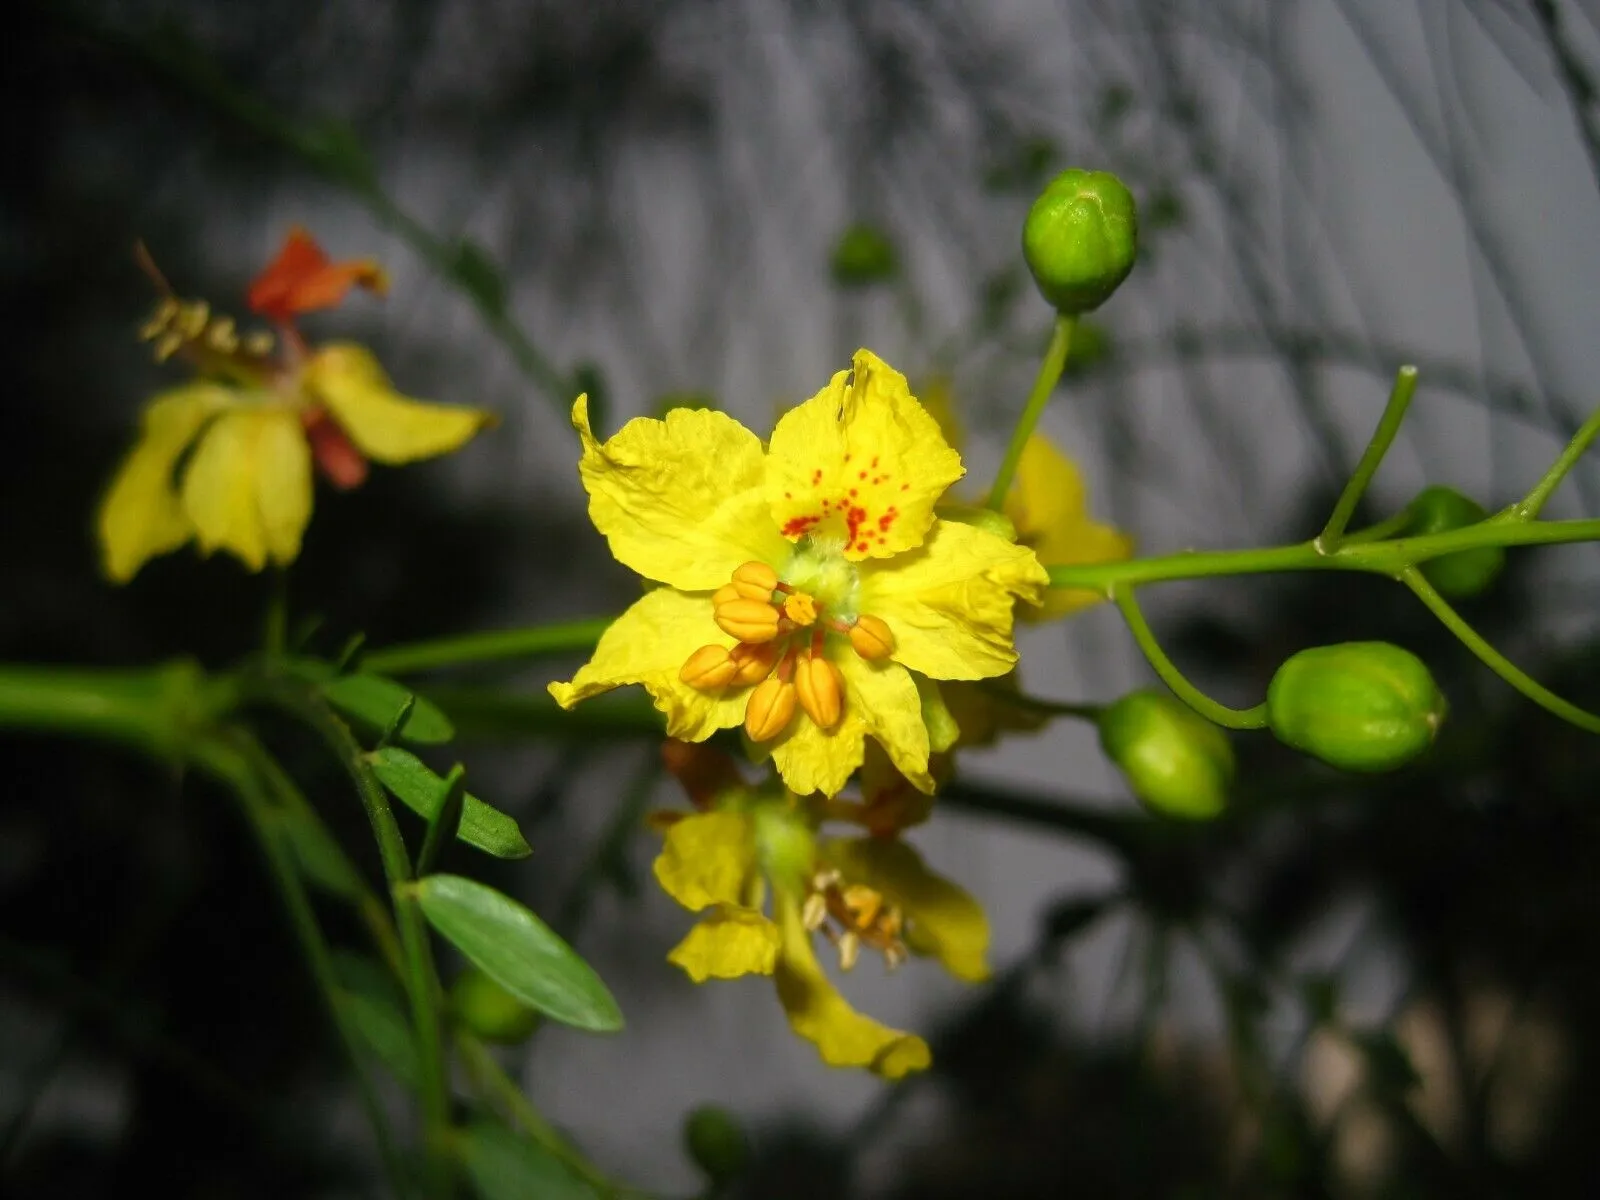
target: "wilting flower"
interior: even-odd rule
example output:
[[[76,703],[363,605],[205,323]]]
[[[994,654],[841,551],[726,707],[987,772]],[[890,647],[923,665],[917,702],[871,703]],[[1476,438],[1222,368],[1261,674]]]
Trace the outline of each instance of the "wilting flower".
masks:
[[[98,524],[105,569],[112,580],[125,583],[149,559],[194,540],[205,554],[224,548],[254,570],[295,559],[313,506],[312,464],[337,488],[351,488],[364,481],[370,460],[395,465],[454,451],[493,418],[482,410],[420,403],[396,392],[373,354],[356,343],[335,343],[309,348],[290,321],[299,314],[336,304],[355,284],[382,291],[385,276],[373,262],[332,263],[303,231],[294,230],[277,259],[250,287],[251,308],[279,324],[278,337],[262,332],[240,336],[232,318],[213,316],[207,303],[167,296],[141,333],[153,342],[158,360],[182,356],[196,369],[199,379],[156,396],[144,412],[140,439],[120,467],[100,508]]]
[[[823,811],[788,792],[772,793],[746,787],[733,775],[731,785],[700,791],[686,778],[701,812],[655,814],[666,838],[653,872],[666,892],[701,919],[667,956],[696,982],[755,974],[771,975],[793,1030],[815,1044],[828,1065],[867,1068],[892,1079],[930,1064],[929,1048],[922,1038],[889,1027],[854,1010],[828,978],[814,951],[818,934],[836,946],[841,967],[849,971],[863,952],[878,953],[892,970],[913,954],[935,958],[959,979],[976,982],[987,978],[988,924],[980,905],[962,889],[928,870],[917,853],[890,831],[870,837],[820,838],[817,833]],[[668,742],[668,760],[680,776],[704,772],[704,762],[722,757],[713,750]]]
[[[590,497],[589,514],[619,561],[658,583],[611,625],[578,675],[549,689],[564,707],[623,684],[642,683],[666,717],[668,735],[693,742],[742,723],[750,741],[769,753],[792,792],[836,794],[862,761],[868,736],[880,743],[898,770],[922,790],[931,791],[930,742],[915,673],[933,679],[978,679],[1004,674],[1016,662],[1011,617],[1015,599],[1040,603],[1048,579],[1032,551],[983,529],[937,518],[933,506],[964,468],[898,373],[864,349],[818,394],[781,417],[767,446],[732,418],[715,411],[676,409],[661,420],[637,417],[603,445],[591,433],[584,396],[574,405],[573,420],[584,444],[579,473]]]

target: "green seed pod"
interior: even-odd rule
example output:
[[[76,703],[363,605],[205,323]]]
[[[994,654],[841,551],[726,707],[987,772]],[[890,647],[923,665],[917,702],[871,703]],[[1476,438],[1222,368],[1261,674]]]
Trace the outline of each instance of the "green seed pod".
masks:
[[[1431,745],[1447,712],[1447,704],[1425,664],[1411,652],[1384,642],[1351,642],[1302,650],[1280,666],[1269,686],[1267,701],[1269,726],[1280,741],[1341,769],[1358,772],[1380,772],[1395,769],[1413,760]]]
[[[748,1141],[742,1126],[732,1114],[717,1106],[703,1105],[693,1110],[684,1121],[684,1144],[691,1158],[713,1184],[722,1185],[734,1178],[744,1169],[749,1157]]]
[[[1031,207],[1022,233],[1025,258],[1043,297],[1065,316],[1092,311],[1106,301],[1132,270],[1137,255],[1137,220],[1134,199],[1119,179],[1109,173],[1070,169],[1053,179]]]
[[[538,1012],[524,1005],[488,976],[474,967],[468,967],[453,983],[450,995],[450,1010],[460,1024],[485,1041],[500,1044],[519,1043],[531,1034],[541,1020]]]
[[[1137,798],[1156,813],[1171,817],[1193,820],[1214,819],[1225,808],[1236,764],[1227,734],[1169,693],[1144,689],[1125,695],[1102,711],[1097,725],[1103,753],[1122,770]]]
[[[1506,556],[1504,548],[1496,546],[1462,551],[1430,560],[1420,565],[1421,574],[1442,594],[1451,598],[1469,598],[1480,594],[1493,583],[1503,568]],[[1471,498],[1451,488],[1438,485],[1427,487],[1412,500],[1407,510],[1411,517],[1403,532],[1410,537],[1448,532],[1486,519],[1488,512]]]
[[[890,280],[895,276],[898,265],[897,255],[893,244],[881,230],[868,224],[859,223],[848,226],[837,243],[830,259],[830,270],[835,283],[844,287],[860,287]]]

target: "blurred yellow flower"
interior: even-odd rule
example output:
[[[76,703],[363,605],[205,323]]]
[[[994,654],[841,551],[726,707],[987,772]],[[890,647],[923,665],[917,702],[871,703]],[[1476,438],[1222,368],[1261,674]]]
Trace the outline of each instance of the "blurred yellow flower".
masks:
[[[167,297],[143,331],[161,359],[182,355],[202,378],[158,395],[144,411],[140,439],[118,469],[99,510],[98,529],[105,572],[114,582],[127,582],[147,560],[194,540],[203,554],[226,549],[253,571],[295,559],[313,507],[313,464],[339,489],[362,483],[369,460],[393,465],[454,451],[493,419],[487,411],[422,403],[397,393],[374,356],[361,345],[338,342],[311,349],[288,322],[295,314],[336,303],[353,283],[381,289],[382,275],[372,264],[332,264],[301,230],[294,231],[279,258],[252,286],[251,306],[282,323],[276,351],[270,334],[238,335],[231,317],[213,317],[207,304]]]
[[[980,905],[962,889],[930,871],[911,847],[892,837],[818,838],[815,828],[823,816],[791,793],[767,795],[744,786],[722,791],[712,806],[689,815],[658,813],[666,838],[653,870],[664,891],[701,918],[668,956],[696,982],[770,974],[794,1032],[812,1042],[829,1066],[868,1068],[892,1080],[930,1064],[927,1042],[854,1011],[832,982],[815,955],[814,938],[819,932],[836,947],[842,969],[851,970],[863,951],[877,952],[892,970],[913,954],[935,958],[956,977],[972,982],[987,979],[988,924]]]
[[[1095,521],[1089,512],[1087,490],[1079,468],[1044,436],[1036,433],[1026,443],[1003,511],[1015,527],[1019,544],[1031,547],[1045,567],[1121,561],[1130,558],[1135,548],[1131,537],[1115,528]],[[1103,594],[1085,589],[1050,588],[1040,604],[1022,603],[1018,615],[1030,620],[1046,620],[1065,616],[1107,599]]]
[[[660,583],[614,622],[573,680],[549,685],[562,707],[625,684],[641,683],[667,718],[668,735],[694,742],[741,723],[760,754],[769,753],[791,791],[835,795],[861,762],[869,735],[918,788],[932,790],[929,737],[913,672],[940,679],[972,679],[1004,674],[1015,662],[1011,617],[1015,599],[1041,602],[1048,579],[1031,551],[980,529],[936,518],[933,506],[964,468],[899,374],[865,349],[821,391],[780,418],[768,446],[732,418],[713,411],[676,409],[661,420],[637,417],[603,445],[591,434],[585,396],[574,405],[573,420],[584,444],[579,473],[590,497],[589,514],[619,562]]]

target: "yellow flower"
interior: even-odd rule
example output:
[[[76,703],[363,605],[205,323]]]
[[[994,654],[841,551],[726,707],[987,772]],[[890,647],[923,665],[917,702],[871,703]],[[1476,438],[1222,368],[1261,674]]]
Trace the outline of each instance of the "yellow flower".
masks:
[[[1041,434],[1033,434],[1024,447],[1013,486],[1003,510],[1016,529],[1019,543],[1033,548],[1044,567],[1120,561],[1131,557],[1134,547],[1131,538],[1115,528],[1095,521],[1088,511],[1087,490],[1077,465]],[[1041,604],[1021,606],[1018,614],[1031,621],[1062,617],[1107,599],[1102,593],[1084,589],[1051,588]]]
[[[837,948],[842,969],[851,970],[863,950],[879,952],[892,970],[912,954],[935,957],[956,977],[973,982],[987,978],[988,924],[980,906],[965,891],[928,870],[914,849],[893,838],[818,839],[798,798],[763,797],[747,791],[724,798],[725,808],[681,816],[667,826],[664,846],[653,867],[657,879],[667,893],[701,919],[667,956],[696,982],[754,974],[771,975],[793,1030],[816,1046],[825,1063],[841,1067],[864,1067],[893,1080],[930,1064],[929,1048],[922,1038],[887,1026],[853,1010],[831,981],[814,953],[814,936],[820,932]],[[764,911],[770,893],[772,916]]]
[[[295,559],[313,507],[313,463],[335,487],[350,488],[365,480],[368,460],[395,465],[456,450],[493,418],[482,410],[420,403],[396,392],[375,357],[361,345],[337,342],[311,350],[287,321],[293,314],[333,303],[353,282],[377,287],[382,279],[369,264],[330,264],[298,230],[284,251],[253,288],[252,305],[283,323],[278,355],[269,334],[237,335],[231,318],[213,316],[205,302],[184,303],[169,295],[143,333],[155,343],[158,359],[179,355],[191,361],[203,378],[156,396],[144,413],[140,438],[115,475],[99,511],[98,526],[105,572],[114,582],[127,582],[147,560],[194,540],[203,554],[226,549],[253,571]]]
[[[643,684],[667,719],[668,735],[693,742],[740,723],[794,792],[835,795],[862,761],[867,737],[878,741],[901,772],[922,790],[932,790],[929,737],[913,672],[936,679],[977,679],[1003,674],[1017,661],[1011,635],[1014,600],[1043,601],[1047,577],[1032,551],[986,531],[937,518],[933,506],[964,469],[900,374],[864,350],[817,395],[782,416],[767,446],[732,418],[714,411],[677,409],[661,420],[637,417],[603,445],[591,433],[585,396],[574,405],[573,420],[584,445],[579,467],[592,519],[619,561],[659,583],[611,625],[590,660],[571,681],[549,685],[562,707],[625,684]]]

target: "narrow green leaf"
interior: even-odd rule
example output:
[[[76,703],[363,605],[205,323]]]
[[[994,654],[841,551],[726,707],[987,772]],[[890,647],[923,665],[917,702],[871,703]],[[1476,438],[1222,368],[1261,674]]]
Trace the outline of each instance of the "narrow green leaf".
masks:
[[[507,290],[503,275],[494,261],[482,247],[472,240],[463,238],[456,247],[450,270],[459,285],[473,297],[483,311],[494,316],[503,315],[506,307]]]
[[[392,794],[414,812],[431,822],[435,820],[441,803],[445,797],[444,780],[408,751],[387,745],[370,753],[367,758],[378,778]],[[498,858],[515,859],[527,857],[532,851],[515,820],[469,793],[465,795],[457,836],[462,841]]]
[[[421,1069],[400,989],[379,963],[363,956],[347,952],[336,952],[334,966],[339,983],[335,998],[368,1051],[402,1084],[413,1091],[420,1087]]]
[[[351,868],[349,861],[320,822],[289,809],[278,808],[271,810],[271,819],[279,834],[288,845],[298,867],[307,880],[333,895],[353,900],[361,894],[362,884]]]
[[[343,713],[380,732],[388,730],[410,700],[412,704],[410,713],[397,732],[402,739],[421,744],[446,743],[454,737],[454,729],[445,714],[434,705],[397,682],[378,675],[359,672],[331,680],[321,685],[321,693],[328,703]]]
[[[464,1166],[481,1200],[528,1200],[534,1196],[542,1200],[595,1200],[597,1193],[545,1148],[499,1124],[479,1119],[461,1131],[457,1145]]]
[[[459,832],[465,801],[464,766],[457,762],[443,781],[441,787],[442,798],[436,805],[436,815],[430,819],[423,844],[416,860],[415,871],[418,876],[432,874],[445,844],[455,840]]]
[[[429,922],[468,959],[519,1000],[558,1021],[587,1030],[606,1033],[622,1029],[623,1018],[611,994],[589,965],[529,909],[492,888],[461,876],[438,874],[421,879],[415,886],[420,905]]]

